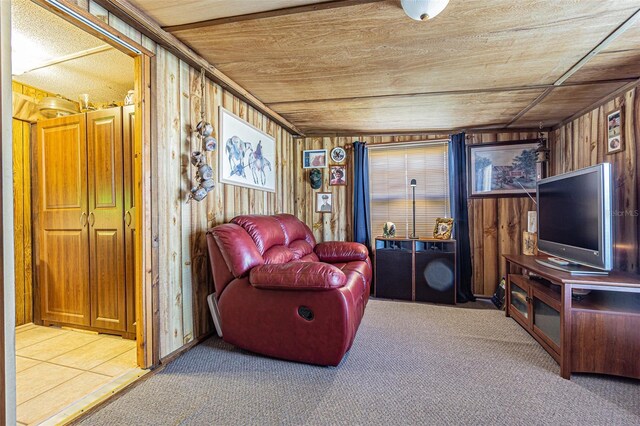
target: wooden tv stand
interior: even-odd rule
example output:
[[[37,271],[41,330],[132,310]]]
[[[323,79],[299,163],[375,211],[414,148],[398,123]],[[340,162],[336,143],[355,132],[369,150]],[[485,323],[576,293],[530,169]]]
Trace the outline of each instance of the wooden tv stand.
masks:
[[[632,274],[613,272],[608,276],[573,276],[568,273],[543,266],[535,261],[536,256],[514,255],[504,255],[507,265],[508,276],[506,292],[506,316],[511,317],[530,333],[559,364],[562,378],[569,379],[572,372],[608,374],[640,379],[640,276]],[[587,290],[591,293],[577,298],[576,293]]]

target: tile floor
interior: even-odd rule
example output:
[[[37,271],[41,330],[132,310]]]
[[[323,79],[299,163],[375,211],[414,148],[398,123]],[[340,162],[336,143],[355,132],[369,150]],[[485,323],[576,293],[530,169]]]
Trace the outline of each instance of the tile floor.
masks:
[[[17,405],[17,417],[19,425],[27,425],[38,424],[63,410],[78,400],[92,393],[111,392],[109,384],[133,370],[138,370],[136,364],[136,342],[115,336],[51,327],[46,327],[28,324],[16,328]]]

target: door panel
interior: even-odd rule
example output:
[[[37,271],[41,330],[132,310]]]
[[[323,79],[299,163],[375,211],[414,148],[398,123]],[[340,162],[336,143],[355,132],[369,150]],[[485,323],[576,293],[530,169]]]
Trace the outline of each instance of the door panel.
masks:
[[[87,324],[87,308],[88,302],[84,291],[77,293],[78,282],[88,286],[88,270],[81,262],[78,266],[73,262],[68,262],[67,259],[80,259],[86,252],[86,232],[74,230],[45,230],[42,242],[42,253],[47,262],[40,266],[44,269],[45,279],[45,299],[46,312],[51,320],[52,316],[65,317],[64,322]],[[58,265],[65,265],[63,268]]]
[[[124,268],[123,179],[122,117],[120,107],[87,113],[88,174],[89,178],[89,219],[91,264],[90,279],[91,307],[91,326],[118,331],[126,331],[126,320]]]
[[[136,215],[134,177],[134,160],[135,124],[134,105],[124,106],[123,111],[124,184],[125,256],[125,277],[127,328],[128,332],[135,333],[135,260]]]
[[[112,323],[116,326],[120,315],[120,307],[117,301],[117,293],[113,293],[113,289],[110,280],[114,271],[118,271],[118,255],[121,250],[117,230],[103,230],[93,232],[95,251],[100,254],[97,258],[92,259],[93,265],[92,269],[95,273],[95,279],[97,292],[96,297],[99,302],[92,311],[93,318],[97,320]]]
[[[89,278],[89,256],[88,229],[86,225],[87,211],[87,168],[86,119],[84,114],[39,121],[37,125],[38,211],[40,224],[39,239],[41,246],[38,257],[38,267],[40,294],[41,319],[81,325],[90,325],[88,276]]]

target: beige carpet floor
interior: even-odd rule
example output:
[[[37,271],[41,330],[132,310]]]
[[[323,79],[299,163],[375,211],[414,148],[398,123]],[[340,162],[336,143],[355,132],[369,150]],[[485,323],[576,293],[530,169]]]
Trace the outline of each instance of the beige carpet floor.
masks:
[[[574,375],[571,381],[560,378],[558,365],[523,329],[501,312],[493,309],[471,309],[387,301],[371,300],[352,349],[337,368],[319,367],[270,359],[236,349],[217,338],[212,338],[183,355],[159,373],[137,385],[83,421],[87,425],[478,425],[605,425],[640,425],[640,381],[593,375]]]

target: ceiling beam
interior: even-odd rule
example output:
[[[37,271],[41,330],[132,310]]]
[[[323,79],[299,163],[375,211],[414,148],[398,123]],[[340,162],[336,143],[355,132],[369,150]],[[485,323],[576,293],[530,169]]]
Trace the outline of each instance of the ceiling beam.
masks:
[[[341,137],[363,137],[386,136],[412,136],[433,135],[445,137],[451,134],[459,133],[464,131],[468,134],[481,133],[488,133],[505,132],[512,133],[516,132],[527,133],[533,133],[546,132],[550,130],[547,126],[541,129],[537,128],[507,128],[502,124],[491,125],[469,128],[455,128],[448,130],[429,130],[377,132],[349,131],[312,131],[307,133],[304,137],[300,136],[295,138]]]
[[[196,69],[204,69],[208,77],[223,88],[262,112],[294,135],[304,135],[297,127],[279,114],[267,106],[260,100],[212,65],[171,34],[167,33],[153,20],[126,0],[96,0],[96,2],[165,48]]]
[[[383,95],[376,95],[360,96],[340,98],[329,98],[305,100],[297,100],[274,102],[266,104],[271,107],[290,104],[295,104],[299,103],[308,104],[328,102],[347,102],[357,100],[380,99],[387,99],[411,97],[436,96],[447,95],[458,95],[488,93],[496,93],[510,91],[543,90],[555,87],[552,83],[545,85],[536,85],[508,87],[499,87],[480,89],[470,89],[443,91],[408,93],[403,93]],[[624,78],[620,79],[601,80],[589,82],[571,83],[563,85],[563,87],[568,87],[597,84],[616,83],[616,82],[623,83],[636,81],[636,78]]]
[[[165,30],[171,32],[194,29],[245,21],[285,16],[294,14],[314,12],[325,10],[366,4],[380,2],[386,0],[334,0],[321,3],[291,7],[267,11],[214,19],[184,24],[161,27]]]
[[[553,90],[556,86],[552,86],[548,88],[535,99],[526,107],[515,116],[507,125],[507,128],[516,122],[532,109],[545,99]]]

